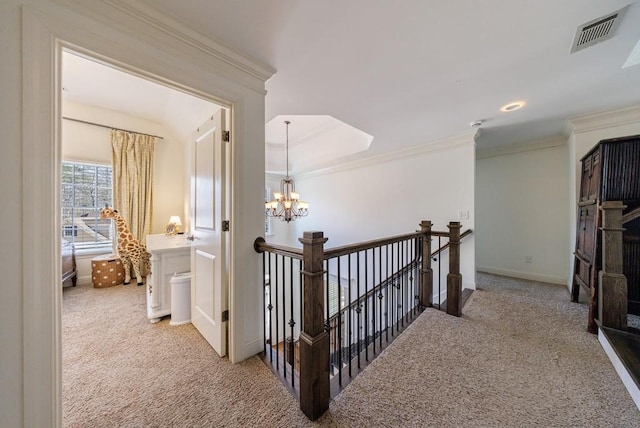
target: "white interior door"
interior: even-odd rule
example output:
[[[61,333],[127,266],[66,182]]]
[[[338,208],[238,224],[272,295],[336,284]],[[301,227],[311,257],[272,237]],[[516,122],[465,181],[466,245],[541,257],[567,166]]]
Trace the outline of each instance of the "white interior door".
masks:
[[[222,231],[222,224],[226,218],[226,189],[227,185],[226,166],[226,144],[223,140],[224,122],[224,110],[219,110],[211,119],[198,128],[194,135],[192,151],[193,159],[191,177],[191,233],[193,237],[191,252],[191,315],[192,323],[220,356],[226,355],[227,346],[226,339],[227,322],[223,320],[223,312],[228,310],[228,279],[226,258],[227,254],[227,233]]]

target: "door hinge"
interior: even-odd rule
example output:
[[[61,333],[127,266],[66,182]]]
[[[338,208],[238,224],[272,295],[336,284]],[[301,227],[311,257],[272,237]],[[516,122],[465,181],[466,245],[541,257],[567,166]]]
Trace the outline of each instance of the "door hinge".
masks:
[[[222,322],[225,322],[229,320],[229,312],[230,311],[226,310],[222,312]]]
[[[229,231],[230,229],[230,221],[228,220],[226,220],[222,222],[222,231],[225,232]]]
[[[222,134],[222,140],[225,142],[229,142],[230,140],[230,131],[223,131]]]

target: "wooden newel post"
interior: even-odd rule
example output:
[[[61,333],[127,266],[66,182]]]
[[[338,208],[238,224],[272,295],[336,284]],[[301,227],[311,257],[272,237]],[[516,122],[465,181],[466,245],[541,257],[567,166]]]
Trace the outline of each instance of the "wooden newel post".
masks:
[[[450,222],[448,226],[449,230],[449,272],[447,276],[447,313],[456,316],[460,316],[462,309],[461,300],[462,290],[462,276],[460,273],[460,232],[461,226],[460,222]]]
[[[304,265],[302,274],[304,278],[303,311],[303,330],[300,335],[300,408],[310,420],[317,420],[329,407],[330,392],[329,379],[329,336],[324,328],[323,263],[325,238],[322,232],[312,231],[303,233],[303,237],[298,239],[303,245],[303,261]]]
[[[432,221],[425,221],[420,222],[421,231],[424,235],[422,241],[422,254],[421,277],[421,299],[420,304],[424,307],[431,307],[433,298],[433,273],[431,267],[431,233]]]
[[[627,207],[620,201],[608,201],[601,204],[602,215],[602,269],[599,273],[598,290],[598,316],[602,326],[622,330],[627,330],[627,280],[623,273],[623,230],[622,224],[623,210]]]

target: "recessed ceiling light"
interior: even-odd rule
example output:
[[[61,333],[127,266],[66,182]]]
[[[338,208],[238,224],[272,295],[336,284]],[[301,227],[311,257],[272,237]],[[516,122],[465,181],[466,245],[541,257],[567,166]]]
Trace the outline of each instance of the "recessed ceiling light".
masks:
[[[500,108],[500,111],[505,112],[509,112],[517,110],[521,108],[525,105],[525,101],[516,101],[518,102],[514,102],[507,104]]]

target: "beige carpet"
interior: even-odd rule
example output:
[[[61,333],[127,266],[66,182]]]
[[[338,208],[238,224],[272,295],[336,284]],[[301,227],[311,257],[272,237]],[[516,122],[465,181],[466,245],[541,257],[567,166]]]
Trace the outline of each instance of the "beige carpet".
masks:
[[[256,356],[237,366],[217,357],[191,325],[171,327],[166,320],[151,325],[145,318],[144,288],[132,286],[94,289],[89,286],[64,289],[63,404],[65,426],[77,427],[226,427],[230,426],[259,427],[337,426],[342,427],[520,427],[534,426],[553,427],[640,427],[640,414],[594,336],[586,333],[586,306],[571,303],[565,287],[479,274],[477,283],[480,290],[474,293],[464,310],[463,318],[454,318],[435,310],[428,310],[331,403],[330,411],[316,423],[309,422],[299,410],[297,403]]]

